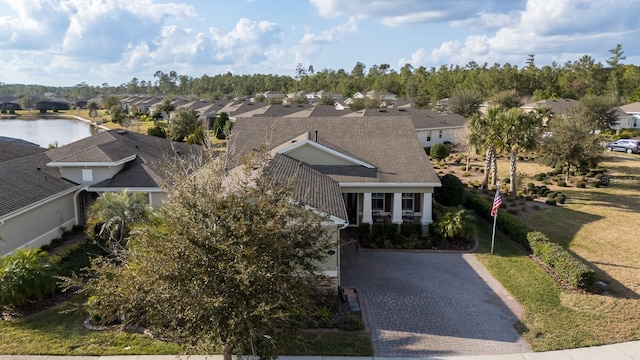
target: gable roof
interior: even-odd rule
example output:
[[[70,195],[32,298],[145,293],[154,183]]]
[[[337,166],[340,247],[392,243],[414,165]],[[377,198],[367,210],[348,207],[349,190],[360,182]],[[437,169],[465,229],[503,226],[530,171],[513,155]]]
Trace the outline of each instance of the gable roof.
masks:
[[[342,117],[282,118],[238,118],[234,125],[228,147],[232,168],[244,154],[261,148],[263,144],[270,150],[305,133],[315,133],[317,129],[319,138],[375,167],[374,171],[360,166],[339,166],[340,169],[326,174],[340,183],[372,183],[405,185],[414,184],[439,184],[440,182],[416,136],[413,124],[409,117],[380,117],[347,118]],[[316,170],[324,167],[314,166]]]
[[[348,219],[339,183],[315,169],[300,161],[283,154],[276,154],[272,159],[269,164],[267,172],[271,176],[273,181],[283,184],[295,178],[295,188],[294,195],[297,202],[334,216],[345,221]]]
[[[28,206],[64,192],[71,191],[77,188],[77,184],[62,178],[59,169],[46,167],[45,164],[52,160],[46,151],[38,154],[16,158],[12,160],[0,162],[0,174],[2,174],[2,181],[0,181],[0,217],[7,216]]]
[[[110,130],[75,142],[56,149],[47,151],[53,164],[58,166],[73,165],[80,163],[104,164],[119,163],[126,163],[122,170],[113,177],[91,186],[95,188],[113,187],[117,188],[132,187],[161,187],[165,177],[160,174],[164,173],[161,168],[164,159],[188,156],[192,154],[198,154],[201,148],[196,145],[189,145],[184,143],[174,142],[161,138],[120,130]]]
[[[636,102],[632,103],[621,106],[620,107],[624,112],[633,114],[640,113],[640,102]]]
[[[549,107],[554,114],[558,115],[562,115],[566,113],[570,108],[579,106],[580,102],[576,100],[570,99],[549,99],[545,100],[542,100],[531,103],[526,104],[521,106],[522,109],[529,110],[544,107]]]

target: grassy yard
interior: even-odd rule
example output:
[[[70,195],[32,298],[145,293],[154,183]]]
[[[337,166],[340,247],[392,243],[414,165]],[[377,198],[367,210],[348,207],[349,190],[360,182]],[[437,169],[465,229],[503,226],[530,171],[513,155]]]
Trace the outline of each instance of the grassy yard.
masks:
[[[117,355],[183,354],[185,349],[176,344],[153,340],[140,334],[113,330],[105,331],[91,331],[84,328],[83,323],[87,316],[86,312],[79,310],[81,300],[75,299],[39,313],[15,320],[0,321],[0,354],[14,355],[19,354],[44,355]],[[276,343],[282,355],[318,355],[373,356],[369,334],[337,332],[322,332],[320,333],[303,333],[299,338],[276,338]]]
[[[525,314],[519,326],[528,344],[537,351],[579,347],[640,339],[640,251],[637,226],[640,205],[640,160],[639,156],[613,156],[607,158],[602,164],[614,178],[610,186],[600,188],[588,187],[584,189],[547,185],[553,190],[560,190],[567,195],[567,204],[554,207],[541,207],[541,211],[528,211],[517,216],[528,226],[545,234],[552,240],[565,246],[595,269],[598,275],[607,285],[601,286],[596,294],[588,294],[568,292],[559,287],[540,267],[509,242],[498,235],[495,256],[489,256],[490,226],[481,221],[480,232],[482,243],[477,256],[501,283],[512,293],[525,309]],[[530,175],[551,170],[534,162],[525,162],[518,165],[518,171]],[[505,177],[509,165],[502,160],[499,164],[500,175]]]

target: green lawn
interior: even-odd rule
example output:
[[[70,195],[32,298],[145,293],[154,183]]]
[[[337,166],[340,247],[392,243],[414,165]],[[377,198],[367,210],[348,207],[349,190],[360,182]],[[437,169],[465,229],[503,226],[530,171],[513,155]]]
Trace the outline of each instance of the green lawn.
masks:
[[[476,256],[525,308],[525,314],[520,325],[524,338],[534,350],[540,351],[598,345],[640,339],[640,250],[637,233],[638,215],[640,208],[640,182],[633,179],[615,181],[610,187],[580,189],[572,187],[562,188],[550,186],[553,190],[560,190],[567,195],[568,204],[544,210],[528,212],[518,217],[529,226],[545,234],[552,240],[565,246],[595,269],[599,278],[609,285],[600,288],[598,294],[588,294],[568,292],[559,287],[542,269],[502,236],[497,236],[496,255],[489,255],[490,225],[480,221],[481,246]],[[625,158],[609,158],[602,164],[611,176],[632,176],[640,173],[640,160]]]
[[[186,351],[177,344],[154,340],[140,334],[115,330],[103,331],[91,331],[84,328],[83,324],[88,314],[80,308],[80,297],[47,310],[19,319],[7,321],[0,321],[0,354],[63,355],[136,355],[163,354],[180,354]],[[276,338],[276,343],[282,355],[314,355],[373,356],[370,339],[368,333],[328,332],[312,333],[302,333],[299,338]]]

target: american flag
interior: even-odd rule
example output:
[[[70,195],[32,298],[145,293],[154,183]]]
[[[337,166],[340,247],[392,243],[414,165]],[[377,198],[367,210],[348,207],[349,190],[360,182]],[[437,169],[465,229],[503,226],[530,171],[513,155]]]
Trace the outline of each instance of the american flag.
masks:
[[[493,203],[491,211],[491,215],[492,217],[496,217],[498,212],[498,210],[502,204],[502,201],[500,193],[498,189],[497,188]]]

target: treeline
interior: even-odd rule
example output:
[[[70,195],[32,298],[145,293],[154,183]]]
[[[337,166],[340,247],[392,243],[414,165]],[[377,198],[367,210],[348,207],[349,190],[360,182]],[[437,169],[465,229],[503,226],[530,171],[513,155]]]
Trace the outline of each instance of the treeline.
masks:
[[[464,66],[414,67],[407,63],[398,72],[386,64],[368,66],[358,61],[351,71],[326,69],[316,72],[311,64],[308,68],[299,63],[292,76],[256,74],[250,75],[234,75],[229,72],[213,76],[205,75],[197,78],[178,74],[174,71],[167,73],[156,71],[153,80],[141,80],[137,78],[117,86],[89,86],[85,82],[71,87],[57,88],[34,85],[0,85],[0,94],[19,96],[50,91],[66,96],[137,94],[189,95],[202,99],[213,100],[238,96],[247,96],[271,90],[286,94],[298,91],[318,91],[323,90],[339,93],[348,98],[358,91],[379,90],[395,94],[400,97],[415,98],[427,101],[449,97],[460,88],[478,90],[486,100],[502,91],[515,89],[520,96],[530,96],[534,100],[556,98],[580,99],[586,95],[611,95],[621,103],[640,101],[640,66],[621,63],[626,58],[619,43],[615,48],[608,50],[611,55],[602,65],[587,54],[574,61],[568,61],[562,65],[554,63],[540,67],[536,66],[534,54],[529,55],[525,66],[521,68],[510,64],[478,64],[473,61]]]

